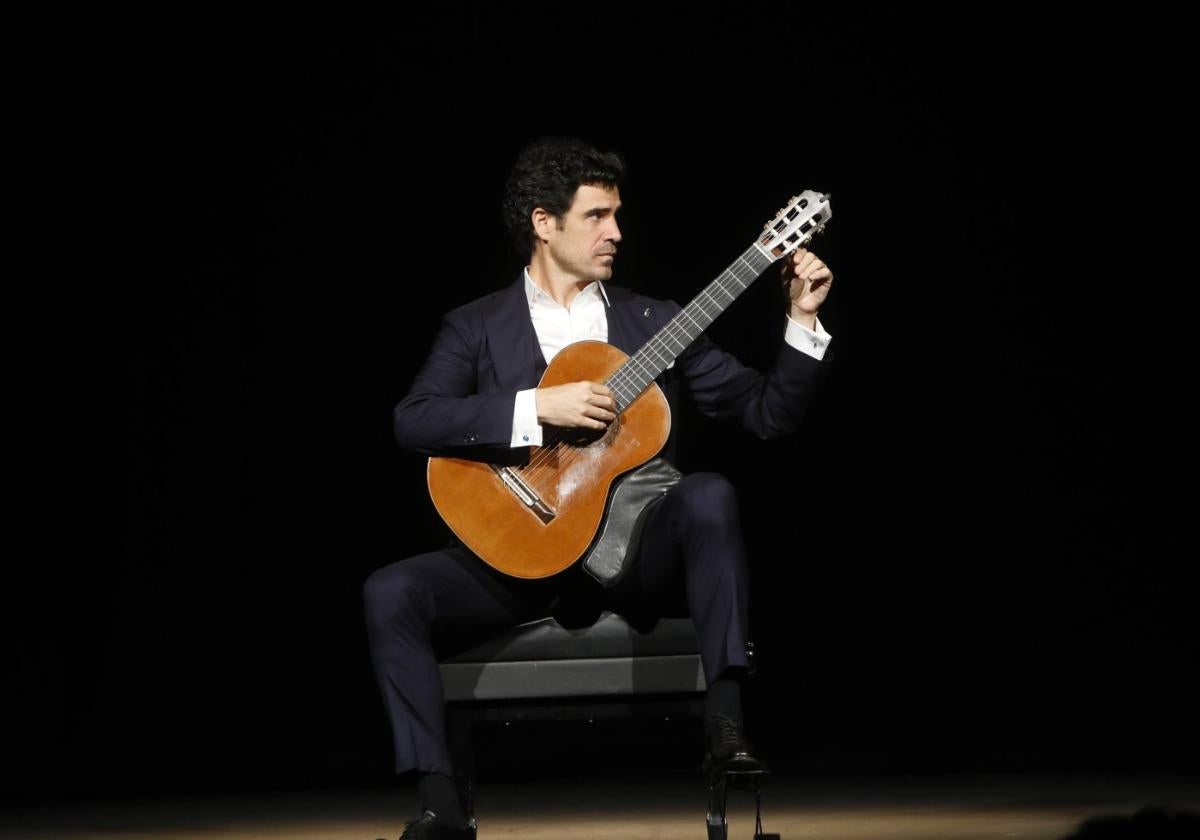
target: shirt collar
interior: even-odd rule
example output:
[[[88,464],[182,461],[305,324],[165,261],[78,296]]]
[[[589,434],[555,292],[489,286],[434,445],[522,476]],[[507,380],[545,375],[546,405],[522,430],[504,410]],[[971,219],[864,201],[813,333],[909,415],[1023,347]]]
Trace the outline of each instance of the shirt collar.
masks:
[[[540,300],[553,302],[549,295],[534,284],[530,276],[528,266],[525,266],[524,273],[525,293],[530,307]],[[606,306],[611,306],[605,289],[601,281],[594,281],[580,291],[580,295],[594,295],[598,293],[603,299]]]

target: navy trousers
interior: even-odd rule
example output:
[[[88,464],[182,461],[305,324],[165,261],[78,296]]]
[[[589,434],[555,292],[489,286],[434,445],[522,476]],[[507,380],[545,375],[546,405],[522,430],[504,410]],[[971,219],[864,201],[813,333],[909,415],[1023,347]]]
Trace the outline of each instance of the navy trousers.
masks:
[[[730,666],[748,667],[748,572],[735,492],[727,480],[711,472],[686,475],[647,515],[635,563],[616,586],[605,590],[576,565],[556,576],[535,580],[514,578],[495,571],[461,546],[423,554],[390,564],[374,572],[364,584],[365,615],[371,658],[393,733],[396,770],[453,774],[447,745],[443,693],[436,657],[448,641],[490,636],[520,623],[549,615],[586,615],[606,608],[636,622],[658,616],[690,615],[696,627],[706,681],[710,683]]]

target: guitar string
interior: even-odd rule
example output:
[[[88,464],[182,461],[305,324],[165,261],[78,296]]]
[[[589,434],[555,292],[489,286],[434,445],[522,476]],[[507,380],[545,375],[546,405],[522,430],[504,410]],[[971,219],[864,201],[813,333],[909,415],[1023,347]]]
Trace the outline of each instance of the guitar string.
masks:
[[[743,292],[772,264],[812,238],[809,233],[776,256],[766,253],[755,245],[751,246],[653,336],[606,380],[624,406],[617,414],[627,411],[659,374],[681,353]],[[535,485],[548,476],[553,477],[582,456],[583,448],[569,448],[559,436],[552,444],[539,448],[527,466],[515,468],[529,484]],[[740,287],[734,293],[724,284],[729,278]],[[753,255],[766,261],[757,267],[746,255]],[[745,281],[738,273],[738,262],[748,270]],[[717,289],[730,299],[724,304],[714,294]],[[593,445],[616,428],[611,425]],[[697,328],[694,333],[685,325],[685,319]],[[706,298],[715,311],[709,312],[705,305]],[[668,339],[679,345],[678,349],[671,348]],[[822,232],[823,224],[813,232]],[[546,490],[534,487],[544,494]]]
[[[774,260],[768,260],[760,269],[745,258],[748,253],[759,253],[755,247],[740,256],[653,336],[604,383],[610,385],[624,406],[620,412],[625,412],[665,367],[689,346]],[[561,452],[565,444],[559,440],[550,446],[542,447],[526,466],[516,468],[528,483],[538,483],[550,472],[557,473],[582,457],[582,451],[568,448],[564,456]],[[708,323],[702,325],[692,313],[694,307]],[[685,318],[699,328],[693,335],[684,322]],[[724,304],[716,295],[716,291],[722,292],[730,300]],[[729,288],[730,280],[738,285],[736,293]],[[673,338],[678,350],[666,342]],[[711,313],[705,305],[705,298],[712,308]],[[634,379],[627,385],[624,377]],[[639,374],[638,378],[631,377],[633,373]]]
[[[751,248],[705,288],[685,307],[607,380],[606,384],[632,372],[640,373],[643,384],[635,381],[625,386],[623,378],[614,389],[627,409],[666,366],[671,354],[677,356],[710,324],[720,315],[729,304],[721,302],[711,290],[716,289],[724,293],[731,303],[775,260],[768,260],[760,269],[746,259],[747,253],[761,253]],[[548,469],[558,472],[583,456],[580,450],[568,449],[565,456],[559,453],[565,444],[558,440],[553,446],[542,447],[527,466],[516,468],[533,483],[544,477]],[[699,311],[708,322],[702,326],[690,311],[693,307]],[[684,323],[684,317],[700,328],[693,336]],[[738,291],[732,293],[727,286],[730,280],[738,284]],[[658,355],[658,364],[649,364],[647,356]],[[680,347],[676,350],[666,343],[672,337]],[[746,280],[740,275],[738,263],[742,263],[745,268]],[[710,312],[705,306],[706,297],[714,311]],[[667,355],[661,353],[665,348]]]
[[[615,392],[626,410],[665,367],[671,355],[677,356],[701,333],[703,326],[693,336],[683,323],[683,317],[700,327],[699,322],[687,311],[695,305],[704,315],[710,325],[728,304],[723,304],[708,290],[717,285],[732,302],[757,276],[754,267],[745,260],[744,255],[737,260],[744,263],[748,270],[749,282],[744,282],[737,272],[736,263],[725,271],[684,308],[655,336],[650,339],[606,381]],[[545,471],[538,468],[547,464],[557,452],[557,446],[544,448],[521,471],[533,480],[542,477]],[[622,376],[626,371],[639,373],[644,384],[635,381],[626,385]],[[568,449],[567,464],[559,463],[555,470],[560,470],[582,455]],[[721,283],[728,280],[727,275],[741,287],[737,293],[732,293]],[[658,340],[658,335],[674,338],[680,349],[674,350],[663,340]],[[716,313],[709,313],[703,304],[707,296]],[[647,357],[658,356],[657,364],[651,364]],[[680,333],[687,341],[681,341],[676,333]]]

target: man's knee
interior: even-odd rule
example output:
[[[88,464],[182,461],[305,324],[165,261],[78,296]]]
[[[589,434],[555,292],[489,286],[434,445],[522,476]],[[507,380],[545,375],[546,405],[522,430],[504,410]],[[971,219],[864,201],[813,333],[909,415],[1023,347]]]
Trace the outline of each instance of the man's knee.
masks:
[[[731,483],[722,475],[709,472],[702,472],[685,476],[680,482],[677,489],[681,491],[684,515],[691,527],[723,527],[737,522],[738,506],[736,491]]]
[[[425,597],[417,578],[396,563],[374,571],[365,581],[363,587],[363,603],[367,627],[374,628],[392,625],[396,620],[404,618],[419,618],[425,615]]]

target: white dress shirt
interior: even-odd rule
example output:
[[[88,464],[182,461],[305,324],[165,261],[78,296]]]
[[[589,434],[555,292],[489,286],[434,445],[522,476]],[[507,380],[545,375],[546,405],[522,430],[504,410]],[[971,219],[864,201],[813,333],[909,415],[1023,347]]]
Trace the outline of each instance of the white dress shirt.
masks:
[[[534,284],[526,267],[524,274],[526,296],[534,329],[547,364],[567,345],[583,340],[607,341],[608,335],[605,307],[610,305],[602,284],[598,281],[589,284],[576,295],[569,308],[562,306]],[[515,404],[511,447],[542,445],[542,428],[537,419],[534,388],[517,392]],[[789,345],[817,359],[822,359],[831,337],[817,319],[815,331],[807,328],[785,315],[786,323],[784,339]]]

